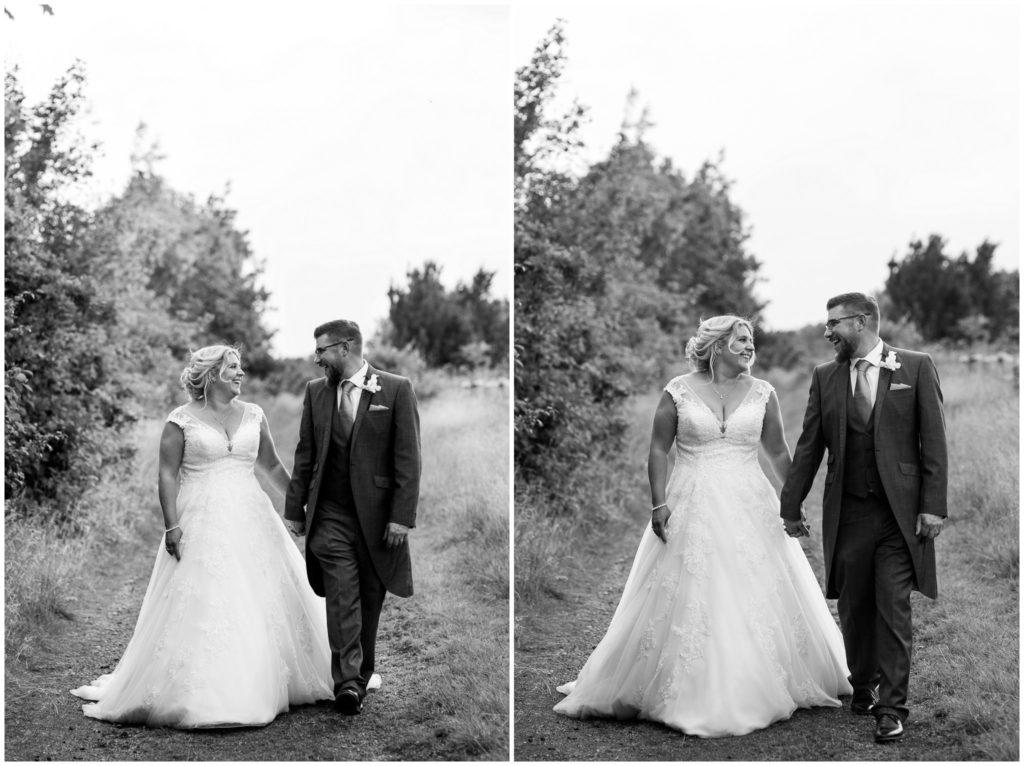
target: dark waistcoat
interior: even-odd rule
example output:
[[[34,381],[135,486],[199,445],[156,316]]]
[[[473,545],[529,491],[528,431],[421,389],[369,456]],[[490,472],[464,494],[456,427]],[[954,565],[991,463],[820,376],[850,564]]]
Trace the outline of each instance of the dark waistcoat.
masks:
[[[843,489],[847,493],[863,498],[873,493],[881,499],[885,496],[877,466],[875,449],[874,428],[875,411],[873,410],[864,429],[858,427],[849,415],[855,411],[853,392],[849,391],[847,405],[847,428],[845,450],[844,475]]]
[[[342,422],[336,405],[333,409],[329,447],[325,465],[322,473],[318,504],[320,510],[333,506],[339,506],[343,509],[355,511],[355,504],[350,479],[350,437],[343,436]]]

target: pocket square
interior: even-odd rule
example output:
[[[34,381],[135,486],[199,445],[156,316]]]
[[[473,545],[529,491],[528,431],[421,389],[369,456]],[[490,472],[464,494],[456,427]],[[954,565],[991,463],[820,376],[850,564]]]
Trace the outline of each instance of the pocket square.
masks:
[[[910,385],[901,383],[894,383],[890,385],[890,391],[902,390],[906,390],[912,388]]]
[[[374,411],[386,411],[390,408],[384,405],[372,404],[369,407],[369,411],[373,412]]]

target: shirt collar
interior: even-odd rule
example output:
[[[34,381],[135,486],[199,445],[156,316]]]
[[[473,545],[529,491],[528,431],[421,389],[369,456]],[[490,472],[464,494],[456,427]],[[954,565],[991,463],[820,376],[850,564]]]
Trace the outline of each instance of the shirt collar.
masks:
[[[364,359],[361,366],[357,372],[347,379],[353,383],[356,388],[362,388],[368,369],[368,362]]]
[[[875,346],[864,356],[851,360],[851,366],[856,366],[857,362],[861,359],[868,361],[870,365],[876,367],[880,366],[884,343],[880,338]]]

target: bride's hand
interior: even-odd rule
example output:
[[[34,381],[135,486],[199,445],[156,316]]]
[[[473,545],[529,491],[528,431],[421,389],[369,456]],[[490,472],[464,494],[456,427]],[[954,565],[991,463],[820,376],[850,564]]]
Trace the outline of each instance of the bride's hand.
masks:
[[[652,510],[651,526],[653,531],[663,542],[667,542],[666,531],[667,524],[672,512],[667,505],[663,504]]]
[[[183,534],[180,528],[175,528],[165,533],[165,546],[168,553],[176,558],[180,562],[182,548],[181,543]]]

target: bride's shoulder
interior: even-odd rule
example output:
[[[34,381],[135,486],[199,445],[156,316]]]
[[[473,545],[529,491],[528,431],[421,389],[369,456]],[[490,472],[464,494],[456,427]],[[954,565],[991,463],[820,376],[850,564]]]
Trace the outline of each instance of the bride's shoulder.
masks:
[[[237,399],[237,402],[242,405],[244,412],[244,416],[259,420],[263,420],[265,416],[264,412],[258,404]]]
[[[679,401],[692,387],[692,381],[696,373],[691,372],[679,375],[673,378],[664,386],[663,391],[669,394],[674,400]]]
[[[751,385],[757,395],[768,398],[775,390],[772,384],[766,380],[752,376],[750,376],[751,380]]]
[[[172,410],[165,419],[165,423],[172,423],[179,426],[183,431],[189,421],[191,402],[179,406]]]

